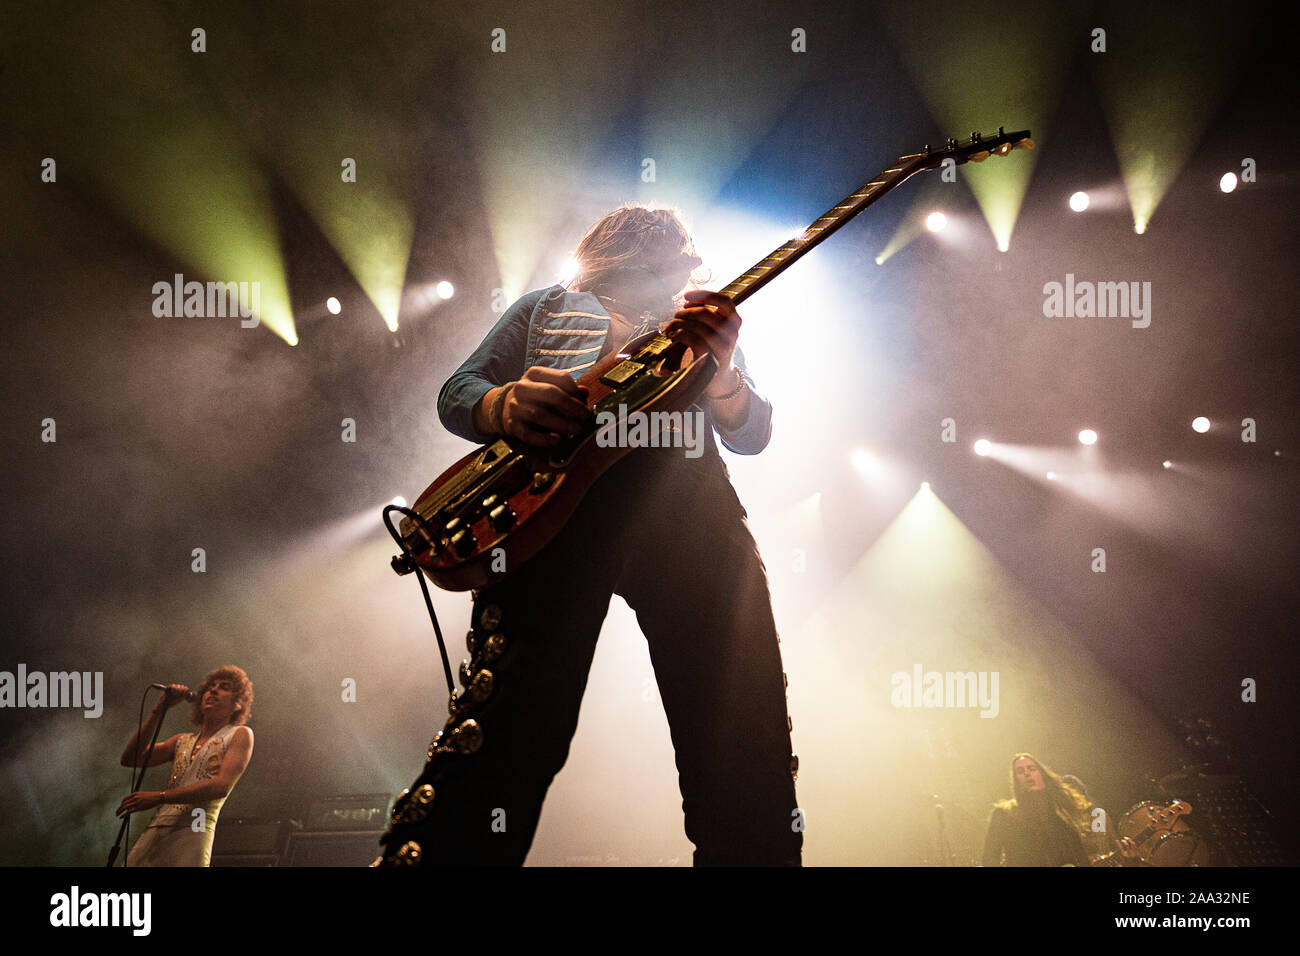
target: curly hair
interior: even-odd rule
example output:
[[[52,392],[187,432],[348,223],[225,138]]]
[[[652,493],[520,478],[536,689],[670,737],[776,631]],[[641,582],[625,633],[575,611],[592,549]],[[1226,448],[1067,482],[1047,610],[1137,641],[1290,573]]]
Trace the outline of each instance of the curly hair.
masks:
[[[235,710],[230,721],[237,725],[246,724],[250,716],[253,699],[253,684],[244,670],[234,665],[226,665],[211,671],[204,679],[191,706],[190,717],[191,724],[196,727],[202,724],[201,704],[204,695],[212,685],[221,680],[231,681]]]
[[[578,271],[571,283],[587,291],[599,285],[602,276],[634,264],[656,270],[677,265],[684,259],[698,258],[693,241],[678,210],[671,208],[656,208],[636,203],[626,203],[606,215],[592,225],[577,247],[574,257],[578,264]],[[698,281],[707,281],[703,276]]]
[[[995,803],[996,807],[1018,814],[1023,811],[1025,793],[1015,773],[1015,762],[1024,759],[1032,760],[1041,773],[1051,810],[1063,821],[1077,831],[1089,830],[1089,810],[1092,805],[1086,796],[1068,784],[1057,774],[1032,755],[1027,753],[1017,753],[1012,758],[1010,768],[1010,781],[1013,798]]]

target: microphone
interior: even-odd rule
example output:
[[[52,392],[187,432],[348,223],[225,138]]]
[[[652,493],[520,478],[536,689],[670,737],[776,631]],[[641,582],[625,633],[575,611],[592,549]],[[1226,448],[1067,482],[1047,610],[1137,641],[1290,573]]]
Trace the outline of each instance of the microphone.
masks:
[[[185,701],[192,702],[196,700],[198,696],[194,690],[189,690],[185,695]],[[161,690],[165,692],[169,690],[169,686],[161,683],[153,683],[149,686],[152,688]]]

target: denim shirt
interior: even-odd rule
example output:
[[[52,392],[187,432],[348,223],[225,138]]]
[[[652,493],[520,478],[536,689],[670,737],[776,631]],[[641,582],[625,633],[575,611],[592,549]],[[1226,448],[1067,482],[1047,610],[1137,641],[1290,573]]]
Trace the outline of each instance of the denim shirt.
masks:
[[[526,294],[507,309],[490,333],[441,388],[437,405],[442,423],[454,434],[478,444],[488,444],[498,437],[477,431],[473,424],[473,410],[490,389],[517,379],[529,368],[537,365],[568,371],[577,380],[599,360],[610,328],[610,316],[593,293],[570,292],[558,285]],[[708,402],[703,402],[710,444],[715,429],[728,449],[743,456],[761,453],[771,438],[772,404],[758,392],[744,367],[743,354],[738,347],[733,360],[745,381],[749,398],[749,415],[743,424],[733,432],[720,427],[708,412]]]

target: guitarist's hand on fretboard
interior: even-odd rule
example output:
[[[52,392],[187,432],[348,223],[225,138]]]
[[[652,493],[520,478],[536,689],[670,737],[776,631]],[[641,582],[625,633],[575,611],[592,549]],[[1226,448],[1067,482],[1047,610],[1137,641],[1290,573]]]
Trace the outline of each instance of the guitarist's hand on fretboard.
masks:
[[[691,290],[685,293],[686,304],[665,326],[663,331],[665,335],[688,346],[694,355],[712,354],[720,371],[704,394],[709,398],[721,397],[732,391],[737,383],[730,373],[742,321],[731,299],[719,293],[705,290]]]

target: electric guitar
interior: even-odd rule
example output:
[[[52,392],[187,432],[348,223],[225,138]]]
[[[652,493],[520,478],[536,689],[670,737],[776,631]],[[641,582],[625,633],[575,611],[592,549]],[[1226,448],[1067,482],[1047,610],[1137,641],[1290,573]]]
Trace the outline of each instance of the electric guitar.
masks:
[[[700,398],[717,368],[712,355],[696,356],[683,365],[686,348],[656,331],[633,339],[619,352],[603,358],[577,381],[588,388],[587,403],[593,414],[579,434],[543,451],[504,437],[469,453],[441,474],[405,513],[398,532],[403,553],[393,558],[393,570],[404,575],[420,567],[437,586],[454,591],[470,590],[500,579],[532,557],[559,531],[599,476],[632,448],[595,440],[598,432],[616,427],[620,409],[645,414],[686,411]],[[985,139],[975,132],[964,144],[951,139],[943,147],[903,156],[720,291],[738,305],[877,200],[920,171],[1007,155],[1013,149],[1034,148],[1029,131],[999,132]]]

